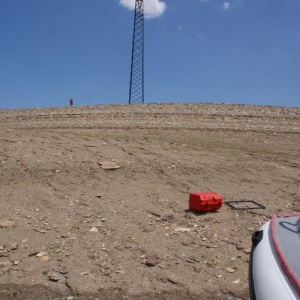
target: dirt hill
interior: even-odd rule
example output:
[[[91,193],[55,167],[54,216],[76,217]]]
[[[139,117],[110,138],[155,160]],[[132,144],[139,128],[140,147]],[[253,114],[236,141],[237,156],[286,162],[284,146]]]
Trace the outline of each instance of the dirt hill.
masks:
[[[248,299],[248,265],[252,234],[276,212],[300,211],[300,108],[290,108],[236,105],[190,104],[148,104],[144,105],[118,105],[9,110],[0,110],[0,299],[206,299]],[[213,191],[222,195],[225,203],[218,212],[202,214],[189,211],[189,193]],[[254,200],[266,209],[234,210],[228,206],[227,201]]]

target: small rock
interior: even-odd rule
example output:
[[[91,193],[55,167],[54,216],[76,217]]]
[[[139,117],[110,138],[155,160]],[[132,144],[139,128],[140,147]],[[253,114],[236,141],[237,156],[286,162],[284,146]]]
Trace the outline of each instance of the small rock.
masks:
[[[179,283],[178,279],[173,276],[168,276],[167,279],[170,283],[174,284],[178,284]]]
[[[90,232],[94,232],[94,233],[98,232],[98,229],[96,227],[92,227],[90,230]]]
[[[9,251],[18,249],[18,244],[14,243],[9,245],[8,244],[7,249]]]
[[[173,219],[173,214],[171,213],[167,213],[169,214],[164,214],[161,218],[162,221],[168,221],[172,219]]]
[[[102,196],[103,195],[99,194],[95,196],[98,198],[102,198]]]
[[[40,259],[42,261],[48,261],[51,259],[49,257],[45,255],[46,256],[41,256]]]
[[[98,163],[102,169],[107,170],[115,170],[121,168],[121,166],[114,162],[110,161],[103,161]]]
[[[153,255],[154,256],[151,256],[147,259],[145,263],[147,267],[148,266],[151,267],[156,265],[157,264],[157,260],[158,260],[157,256]]]
[[[234,281],[231,283],[238,284],[240,281],[240,279],[238,279]]]
[[[35,255],[38,257],[46,256],[48,254],[45,252],[40,252]]]
[[[0,228],[10,228],[14,226],[15,224],[14,222],[10,221],[0,221]]]
[[[83,272],[81,272],[80,275],[86,275],[90,273],[87,271]]]
[[[69,271],[65,268],[63,268],[58,272],[62,274],[67,274],[68,272]]]
[[[246,248],[248,249],[244,249],[244,251],[246,254],[250,254],[251,252],[251,248]]]
[[[230,267],[227,267],[226,269],[229,273],[233,273],[237,271],[236,270]]]
[[[179,228],[175,228],[173,231],[176,233],[183,232],[189,232],[193,229],[191,228],[177,227]]]
[[[38,251],[34,251],[28,254],[29,257],[35,256],[40,252]]]
[[[218,246],[216,245],[206,245],[206,248],[218,248]]]
[[[244,248],[242,244],[236,244],[237,251],[238,250],[243,250]]]
[[[60,277],[59,275],[55,273],[50,273],[52,274],[48,274],[48,277],[50,281],[56,282],[62,279]]]

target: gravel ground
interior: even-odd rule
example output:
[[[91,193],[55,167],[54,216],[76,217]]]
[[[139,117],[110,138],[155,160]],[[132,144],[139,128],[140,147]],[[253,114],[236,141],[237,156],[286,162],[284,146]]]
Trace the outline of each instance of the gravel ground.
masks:
[[[189,104],[146,104],[142,105],[118,105],[8,110],[0,110],[0,289],[0,299],[184,299],[231,300],[248,299],[248,265],[252,234],[276,212],[300,211],[300,108],[291,108],[237,105]],[[202,214],[189,211],[188,202],[190,192],[213,191],[221,195],[225,203],[218,212]],[[267,208],[263,209],[234,210],[228,206],[227,201],[254,200]],[[108,161],[114,170],[105,170],[102,163]]]

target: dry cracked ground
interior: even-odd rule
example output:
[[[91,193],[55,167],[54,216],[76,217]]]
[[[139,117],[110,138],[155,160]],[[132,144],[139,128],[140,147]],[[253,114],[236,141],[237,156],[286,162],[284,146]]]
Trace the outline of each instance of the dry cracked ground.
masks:
[[[248,267],[252,233],[268,220],[273,213],[300,211],[300,108],[290,108],[235,105],[191,104],[149,104],[145,105],[118,105],[9,110],[0,110],[0,299],[170,299],[230,300],[249,299],[248,284]],[[190,211],[188,203],[190,192],[216,191],[223,197],[224,205],[218,212],[201,214]],[[234,210],[226,202],[241,200],[255,201],[266,208]],[[108,171],[102,163],[108,161],[116,168]]]

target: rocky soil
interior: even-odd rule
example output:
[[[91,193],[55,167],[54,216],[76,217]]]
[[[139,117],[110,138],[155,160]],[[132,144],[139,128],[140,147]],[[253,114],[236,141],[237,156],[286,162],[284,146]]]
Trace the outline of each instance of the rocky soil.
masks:
[[[0,110],[0,299],[175,299],[230,300],[249,299],[248,286],[248,266],[252,233],[269,220],[271,215],[280,212],[300,211],[300,108],[290,108],[236,105],[190,104],[148,104],[144,105],[118,105],[9,110]],[[200,214],[189,210],[189,193],[213,191],[223,196],[224,204],[220,210],[212,213]],[[266,208],[234,210],[226,202],[242,200],[255,201]]]

